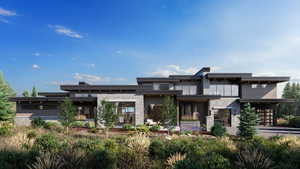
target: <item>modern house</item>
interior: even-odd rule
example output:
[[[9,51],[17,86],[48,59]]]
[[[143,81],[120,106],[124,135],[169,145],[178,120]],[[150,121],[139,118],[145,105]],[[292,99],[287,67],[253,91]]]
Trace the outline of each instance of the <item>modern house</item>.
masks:
[[[288,99],[282,99],[277,97],[277,84],[283,82],[289,81],[289,77],[277,77],[254,76],[250,73],[211,73],[209,67],[205,67],[193,75],[171,75],[168,77],[147,77],[137,78],[137,85],[91,85],[84,82],[74,85],[61,85],[60,88],[65,92],[40,92],[38,97],[15,97],[10,99],[17,104],[15,124],[29,124],[30,120],[35,117],[41,117],[47,120],[57,120],[60,110],[60,105],[66,97],[70,98],[76,107],[78,113],[88,119],[92,119],[103,99],[116,104],[120,124],[128,123],[136,125],[143,124],[147,118],[151,117],[151,113],[155,110],[157,106],[161,105],[165,96],[174,96],[178,111],[178,121],[179,125],[182,121],[195,120],[200,122],[204,129],[209,131],[216,121],[223,123],[227,128],[227,132],[235,133],[239,124],[239,115],[243,104],[250,103],[256,110],[259,115],[261,125],[273,125],[275,122],[274,114],[276,114],[278,104],[293,101]]]

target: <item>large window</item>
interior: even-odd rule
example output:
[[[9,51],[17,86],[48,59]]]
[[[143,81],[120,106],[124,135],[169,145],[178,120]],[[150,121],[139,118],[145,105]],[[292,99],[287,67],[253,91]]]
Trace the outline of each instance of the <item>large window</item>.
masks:
[[[220,123],[225,126],[231,126],[231,110],[229,109],[218,109],[214,114],[214,122],[217,123],[217,122]]]
[[[182,94],[185,95],[196,95],[197,93],[197,86],[195,85],[176,85],[175,88],[175,90],[182,90]]]
[[[212,95],[230,96],[239,96],[239,86],[235,84],[211,84],[210,86],[210,90],[209,94]]]

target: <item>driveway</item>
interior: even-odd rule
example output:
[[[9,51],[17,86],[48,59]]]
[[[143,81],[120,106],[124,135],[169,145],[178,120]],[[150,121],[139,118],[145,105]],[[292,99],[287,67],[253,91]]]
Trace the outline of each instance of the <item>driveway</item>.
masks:
[[[266,138],[279,135],[282,136],[286,136],[291,135],[300,137],[300,128],[296,128],[280,127],[270,127],[260,126],[258,127],[257,128],[257,134],[260,136],[262,136]]]

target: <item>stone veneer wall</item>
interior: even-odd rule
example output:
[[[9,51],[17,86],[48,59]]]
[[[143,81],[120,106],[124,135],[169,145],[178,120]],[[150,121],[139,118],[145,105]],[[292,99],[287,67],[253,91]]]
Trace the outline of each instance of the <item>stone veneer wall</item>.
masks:
[[[143,95],[129,94],[98,94],[97,97],[98,98],[97,101],[98,106],[100,105],[102,100],[104,100],[114,102],[135,102],[135,125],[144,124],[144,97]]]
[[[238,99],[240,98],[223,98],[215,100],[210,100],[209,103],[209,110],[210,114],[207,116],[206,120],[207,126],[207,130],[210,131],[212,126],[214,125],[214,114],[217,110],[218,109],[230,108],[231,110],[231,125],[230,127],[226,127],[227,132],[230,134],[237,134],[238,130],[237,128],[239,124],[240,106],[239,102],[238,104]]]

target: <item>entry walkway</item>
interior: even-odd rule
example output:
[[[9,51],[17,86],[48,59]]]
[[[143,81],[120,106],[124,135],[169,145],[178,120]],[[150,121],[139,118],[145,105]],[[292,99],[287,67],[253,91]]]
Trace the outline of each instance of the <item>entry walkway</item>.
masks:
[[[291,135],[300,137],[300,128],[293,128],[285,127],[281,127],[271,126],[273,127],[258,126],[257,129],[257,134],[260,136],[266,137],[266,138],[279,135],[282,136],[286,136]]]

